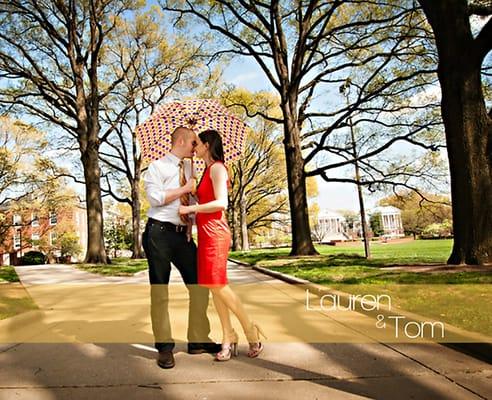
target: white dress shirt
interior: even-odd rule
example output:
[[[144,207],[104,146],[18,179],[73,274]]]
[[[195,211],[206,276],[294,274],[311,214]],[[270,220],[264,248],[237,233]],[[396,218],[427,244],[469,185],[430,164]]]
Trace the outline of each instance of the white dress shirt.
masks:
[[[169,222],[178,225],[184,225],[180,218],[178,210],[181,203],[179,197],[168,204],[164,204],[166,199],[166,191],[170,189],[176,189],[180,187],[179,170],[179,165],[180,159],[172,153],[169,153],[162,158],[152,162],[143,176],[144,185],[147,197],[150,207],[147,214],[149,217],[162,222]],[[184,164],[185,176],[187,180],[191,177],[191,162],[186,159]]]

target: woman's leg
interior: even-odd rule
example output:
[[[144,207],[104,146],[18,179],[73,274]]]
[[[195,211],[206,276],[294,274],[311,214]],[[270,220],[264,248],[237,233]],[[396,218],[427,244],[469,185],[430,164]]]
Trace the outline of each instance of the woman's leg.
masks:
[[[241,301],[234,291],[230,287],[229,285],[219,287],[211,288],[212,293],[214,298],[214,303],[216,298],[219,299],[222,305],[233,312],[238,319],[244,331],[246,332],[251,328],[252,322],[247,314],[243,305]],[[230,316],[229,318],[229,325],[232,330],[232,326],[230,323]],[[226,314],[229,316],[229,313]]]
[[[222,346],[222,350],[216,354],[216,360],[221,361],[226,361],[230,359],[232,355],[237,356],[237,349],[238,337],[232,326],[229,309],[219,296],[215,295],[212,290],[212,295],[215,307],[219,316],[223,332]]]
[[[260,333],[264,335],[256,323],[252,322],[247,314],[241,301],[232,289],[227,285],[219,288],[211,288],[215,302],[215,298],[220,299],[224,306],[231,310],[236,316],[241,324],[249,343],[249,350],[247,356],[252,358],[257,357],[264,349],[259,337]]]
[[[223,332],[223,341],[228,339],[228,334],[233,330],[231,321],[230,316],[229,308],[225,305],[221,298],[215,294],[212,289],[212,295],[215,307],[220,319],[221,324]]]

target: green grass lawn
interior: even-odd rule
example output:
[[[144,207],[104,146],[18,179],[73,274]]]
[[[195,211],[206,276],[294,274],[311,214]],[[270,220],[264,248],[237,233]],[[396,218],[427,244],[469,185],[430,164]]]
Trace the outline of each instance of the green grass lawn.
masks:
[[[261,249],[248,252],[231,252],[230,258],[267,268],[321,284],[382,284],[389,283],[412,284],[428,284],[492,283],[492,274],[480,272],[458,272],[446,271],[427,273],[389,270],[387,267],[415,265],[421,265],[444,264],[450,252],[452,244],[452,240],[423,240],[394,244],[386,244],[374,243],[371,248],[372,258],[368,260],[364,258],[362,245],[358,247],[342,246],[317,246],[320,256],[304,257],[288,257],[289,250],[285,248],[268,250]]]
[[[34,302],[31,298],[25,291],[23,288],[19,289],[14,292],[10,291],[7,295],[4,290],[0,288],[0,320],[15,316],[24,312],[38,308]]]
[[[363,256],[363,247],[337,246],[317,246],[320,256],[308,257],[288,257],[290,249],[261,249],[248,252],[231,252],[231,258],[287,274],[335,289],[354,294],[388,294],[398,308],[451,324],[464,329],[491,335],[492,314],[486,304],[492,304],[492,271],[435,271],[431,273],[389,270],[388,267],[395,266],[437,264],[444,264],[451,251],[452,240],[423,240],[396,244],[371,243],[372,259],[367,261]]]
[[[19,279],[15,271],[14,267],[10,266],[0,266],[0,283],[3,282],[19,282]]]
[[[11,317],[30,310],[37,309],[36,305],[20,283],[14,268],[11,266],[0,266],[0,320]]]
[[[74,264],[74,266],[85,271],[110,276],[130,276],[140,271],[147,269],[147,259],[115,258],[111,259],[111,264],[104,265],[88,264]]]
[[[379,284],[330,284],[329,287],[346,293],[362,295],[388,295],[391,299],[392,307],[419,315],[428,321],[440,321],[471,332],[476,332],[492,337],[492,314],[487,304],[492,304],[492,284],[454,284],[448,285],[440,283],[436,285],[427,283],[423,284]]]
[[[329,260],[332,262],[332,266],[375,266],[379,267],[391,265],[423,264],[428,263],[445,263],[450,253],[452,245],[452,240],[420,240],[394,244],[390,242],[385,244],[381,243],[371,243],[371,247],[372,259],[367,261],[364,257],[364,250],[362,244],[357,246],[349,245],[332,246],[326,245],[315,246],[321,257],[297,258],[289,257],[290,248],[268,249],[256,249],[249,252],[231,252],[230,257],[255,265],[259,262],[282,259],[291,260],[310,260],[313,262]]]

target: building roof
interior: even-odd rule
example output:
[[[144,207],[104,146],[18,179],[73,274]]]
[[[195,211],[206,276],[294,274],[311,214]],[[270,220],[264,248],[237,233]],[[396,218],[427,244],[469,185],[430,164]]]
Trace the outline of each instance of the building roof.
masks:
[[[391,206],[377,206],[379,207],[372,208],[369,212],[369,214],[373,214],[380,213],[384,215],[392,215],[396,214],[400,215],[401,214],[401,210],[395,207]]]
[[[324,209],[322,210],[320,210],[318,214],[318,219],[345,219],[343,215],[338,212],[332,210]]]

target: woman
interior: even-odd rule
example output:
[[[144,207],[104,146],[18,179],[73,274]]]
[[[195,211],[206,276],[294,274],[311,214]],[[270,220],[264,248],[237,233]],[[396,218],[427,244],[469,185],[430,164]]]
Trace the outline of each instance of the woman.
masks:
[[[231,241],[231,234],[224,213],[228,204],[228,190],[229,182],[227,170],[224,164],[224,155],[221,137],[216,130],[207,130],[198,135],[199,139],[195,150],[197,156],[205,160],[206,168],[196,191],[199,204],[190,206],[181,206],[179,210],[180,214],[196,213],[196,220],[198,231],[198,283],[210,288],[223,330],[222,350],[214,357],[218,361],[228,361],[232,355],[237,355],[238,336],[232,327],[230,316],[230,310],[234,313],[240,322],[249,343],[249,349],[247,356],[253,358],[258,356],[263,350],[263,346],[259,339],[260,329],[246,314],[243,304],[227,283],[227,258]]]

